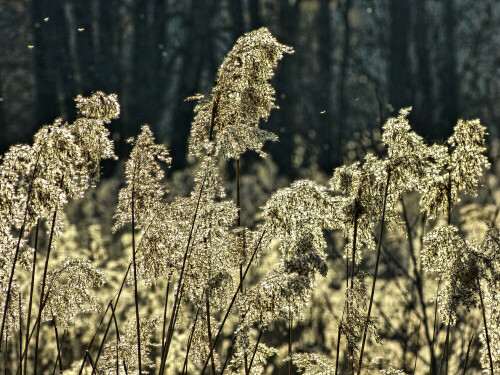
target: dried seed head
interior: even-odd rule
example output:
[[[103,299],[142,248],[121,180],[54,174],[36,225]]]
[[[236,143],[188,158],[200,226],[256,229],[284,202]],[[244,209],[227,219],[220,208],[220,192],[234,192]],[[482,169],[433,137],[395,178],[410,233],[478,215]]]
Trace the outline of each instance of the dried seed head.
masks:
[[[262,148],[265,141],[277,139],[276,135],[258,128],[259,122],[268,118],[271,110],[276,107],[274,95],[275,91],[268,81],[273,77],[278,61],[282,59],[284,53],[293,53],[293,49],[279,43],[266,28],[261,28],[240,37],[218,70],[215,86],[210,101],[199,95],[192,98],[199,100],[196,110],[196,115],[192,125],[189,150],[192,155],[200,156],[201,151],[211,149],[211,141],[215,139],[215,152],[226,158],[238,158],[248,150],[253,150],[264,156]]]

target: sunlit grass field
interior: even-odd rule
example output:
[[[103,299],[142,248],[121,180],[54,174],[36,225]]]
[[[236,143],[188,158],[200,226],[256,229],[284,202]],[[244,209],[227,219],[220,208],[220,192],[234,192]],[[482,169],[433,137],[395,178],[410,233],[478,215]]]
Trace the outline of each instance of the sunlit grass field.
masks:
[[[275,106],[275,92],[270,81],[280,60],[293,52],[263,28],[241,36],[220,67],[211,94],[188,98],[197,101],[189,141],[190,167],[171,173],[169,150],[157,142],[148,125],[138,125],[137,137],[130,139],[130,158],[118,161],[114,176],[99,182],[101,161],[116,158],[106,125],[120,116],[118,96],[99,92],[75,99],[79,118],[69,124],[57,119],[37,132],[31,145],[14,145],[0,160],[0,370],[6,374],[362,374],[500,374],[500,232],[496,229],[500,194],[495,163],[495,143],[486,145],[487,130],[478,119],[459,120],[451,137],[441,144],[429,144],[411,128],[408,118],[412,108],[401,109],[397,117],[389,118],[372,140],[378,147],[327,174],[312,166],[297,181],[281,174],[263,148],[266,142],[279,142],[277,135],[263,129]]]

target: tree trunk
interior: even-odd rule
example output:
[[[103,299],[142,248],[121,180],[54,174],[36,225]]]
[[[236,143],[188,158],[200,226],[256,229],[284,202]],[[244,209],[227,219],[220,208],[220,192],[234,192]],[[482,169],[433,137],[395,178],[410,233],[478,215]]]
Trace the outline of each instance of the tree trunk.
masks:
[[[390,24],[389,47],[389,54],[390,58],[389,65],[389,100],[394,113],[398,113],[400,109],[412,105],[412,98],[411,77],[409,53],[409,30],[408,26],[410,23],[410,1],[390,0]]]
[[[430,70],[428,30],[428,17],[426,9],[427,0],[415,0],[415,22],[414,35],[417,64],[417,69],[416,94],[414,111],[412,114],[413,120],[412,122],[417,130],[424,135],[432,138],[436,137],[435,130],[436,128],[433,123],[434,103],[435,103]]]
[[[250,25],[251,29],[251,30],[255,30],[261,27],[262,23],[260,13],[260,7],[259,0],[249,0]]]
[[[233,35],[234,35],[233,40],[236,41],[239,37],[243,35],[245,31],[245,27],[243,15],[243,7],[242,0],[232,0],[228,3],[230,3],[230,8],[232,21]]]
[[[458,93],[457,68],[457,55],[455,39],[455,34],[456,21],[454,0],[444,0],[444,15],[443,24],[445,33],[444,38],[445,44],[443,49],[444,53],[442,57],[443,61],[441,74],[442,80],[441,79],[440,93],[442,106],[441,121],[446,124],[446,128],[441,130],[439,136],[448,136],[451,132],[452,127],[455,125],[458,117]]]
[[[352,0],[345,0],[342,10],[342,17],[344,30],[342,56],[338,92],[338,99],[339,107],[337,119],[338,126],[337,130],[334,134],[334,138],[332,144],[334,148],[332,151],[333,160],[336,165],[340,164],[341,160],[340,160],[342,152],[341,148],[345,137],[345,127],[347,122],[347,118],[349,114],[349,105],[346,90],[348,75],[349,63],[351,52],[351,45],[350,41],[351,35],[351,27],[349,18],[349,14],[351,10],[352,4]]]
[[[332,101],[332,92],[331,88],[332,80],[332,26],[330,8],[330,0],[320,0],[319,11],[317,16],[319,49],[318,47],[318,61],[319,69],[318,80],[316,84],[318,90],[317,107],[313,116],[319,116],[319,124],[316,136],[321,137],[331,146],[335,144],[333,133],[333,117],[331,101]],[[332,167],[339,154],[336,149],[331,149],[319,151],[324,154],[319,157],[320,166],[325,170],[331,170]]]
[[[209,34],[207,30],[207,20],[209,20],[214,16],[210,12],[211,7],[208,0],[193,0],[190,9],[186,14],[187,33],[184,45],[190,47],[183,49],[182,62],[178,78],[178,87],[174,99],[176,109],[174,113],[172,123],[174,130],[171,137],[172,141],[171,150],[173,161],[172,165],[174,169],[183,168],[186,163],[187,142],[189,137],[190,125],[193,118],[193,111],[194,103],[190,101],[186,103],[185,99],[199,91],[200,87],[200,81],[205,65],[210,64],[212,51],[210,47]]]
[[[35,116],[37,127],[41,125],[51,123],[60,113],[57,100],[58,92],[56,84],[57,80],[57,56],[55,53],[56,47],[54,46],[52,24],[57,23],[55,11],[57,4],[53,1],[33,0],[31,9],[32,11],[32,26],[34,45],[34,61],[35,91]],[[43,20],[48,18],[48,22]],[[48,24],[52,20],[52,23]]]

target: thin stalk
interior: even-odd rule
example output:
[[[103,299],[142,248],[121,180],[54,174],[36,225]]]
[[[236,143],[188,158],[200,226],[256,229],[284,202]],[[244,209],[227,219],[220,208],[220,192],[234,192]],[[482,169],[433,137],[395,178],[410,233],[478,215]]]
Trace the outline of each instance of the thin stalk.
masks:
[[[176,296],[178,298],[176,302],[174,298],[174,303],[173,310],[171,314],[170,322],[176,322],[180,308],[184,290],[185,282],[183,282],[180,288],[176,292]],[[166,338],[164,347],[164,351],[162,353],[161,362],[161,366],[164,366],[159,370],[164,372],[164,368],[169,351],[169,347],[172,339],[174,330],[173,326],[171,327],[169,322],[169,327],[166,334]],[[189,253],[188,258],[191,257]]]
[[[177,320],[180,309],[182,299],[184,294],[185,282],[183,282],[181,288],[177,305],[175,309],[175,312],[173,320],[175,323]],[[173,330],[170,330],[170,336],[168,331],[167,334],[167,340],[170,340],[171,342],[173,335]],[[168,353],[168,348],[166,353],[167,355]]]
[[[211,325],[210,318],[210,307],[208,291],[207,290],[205,302],[206,300],[206,310],[207,326],[207,330],[209,345],[211,345],[212,341]],[[213,352],[210,355],[211,361],[212,375],[215,375],[216,371],[215,366]]]
[[[1,349],[3,340],[3,336],[10,297],[12,285],[13,280],[21,243],[24,233],[28,216],[28,211],[32,193],[33,185],[38,169],[38,164],[41,153],[41,150],[39,150],[32,175],[30,181],[28,189],[25,209],[24,216],[19,235],[17,243],[15,252],[8,284],[6,297],[3,314],[2,322],[0,330],[0,351]]]
[[[29,299],[28,308],[26,335],[26,352],[28,349],[29,336],[31,315],[32,311],[33,293],[35,285],[36,260],[38,249],[38,241],[39,235],[40,219],[38,219],[37,222],[35,233],[34,249],[32,267],[31,283],[30,290],[30,295]],[[27,355],[24,364],[24,374],[27,374]]]
[[[93,343],[109,309],[111,304],[113,303],[113,299],[117,298],[116,299],[112,310],[115,311],[118,303],[120,299],[128,274],[132,266],[132,262],[130,262],[123,278],[119,291],[115,295],[110,301],[102,319],[93,336],[91,341],[88,346],[86,352],[90,351],[90,349]],[[98,359],[102,350],[108,332],[113,320],[114,312],[108,322],[104,337],[101,341],[100,347],[97,358]],[[146,233],[149,229],[151,225],[155,218],[153,218],[146,229],[139,243],[138,248],[140,248],[143,239]],[[85,355],[78,375],[81,375],[86,361],[87,356]]]
[[[292,358],[292,333],[293,333],[292,329],[293,321],[293,317],[291,309],[289,311],[289,332],[288,351],[289,359],[288,374],[291,375],[292,373],[292,365],[293,367]]]
[[[167,286],[165,296],[164,310],[163,317],[162,333],[161,346],[161,353],[163,353],[165,341],[166,329],[167,310],[168,304],[168,299],[170,287],[170,277],[169,277],[167,282]]]
[[[467,365],[470,351],[471,346],[473,341],[474,335],[474,333],[473,333],[469,342],[467,350],[466,355],[464,362],[462,375],[465,375]]]
[[[48,271],[48,266],[52,245],[53,240],[58,209],[56,208],[54,211],[52,222],[51,229],[49,237],[48,248],[45,263],[43,276],[42,281],[40,297],[39,310],[37,319],[39,323],[37,326],[36,340],[35,345],[34,373],[36,375],[37,373],[38,354],[39,340],[42,312],[44,307],[42,303],[43,301],[46,283],[46,279]]]
[[[213,139],[213,131],[215,127],[215,123],[216,117],[218,111],[218,107],[220,94],[216,94],[218,95],[213,99],[213,103],[212,107],[211,116],[210,126],[209,139],[210,143]]]
[[[368,311],[367,314],[366,323],[364,329],[361,349],[360,354],[359,365],[357,374],[360,375],[362,366],[362,362],[365,344],[367,335],[368,327],[374,296],[375,288],[377,277],[382,244],[384,229],[385,218],[386,210],[386,206],[391,174],[391,169],[388,170],[386,185],[385,188],[383,207],[382,215],[381,219],[379,239],[378,245],[376,262],[371,292]]]
[[[244,280],[245,279],[251,265],[260,245],[263,238],[265,234],[266,230],[264,230],[257,244],[247,265],[244,273],[239,285],[238,286],[227,309],[216,336],[211,346],[210,351],[211,356],[221,334],[223,328],[227,319],[236,300],[238,293],[241,289],[241,285]],[[207,358],[201,371],[201,374],[203,374],[208,364],[208,358]]]
[[[141,342],[140,321],[138,299],[137,276],[136,254],[135,241],[135,202],[134,198],[135,182],[135,170],[134,172],[134,184],[132,188],[131,201],[132,227],[132,246],[133,258],[134,292],[134,296],[136,319],[137,342],[138,354],[138,366],[139,374],[142,374],[141,348]]]
[[[352,293],[354,289],[355,267],[355,261],[357,241],[358,221],[358,204],[356,201],[355,205],[354,224],[352,247],[352,264],[351,275],[350,280],[351,278],[350,292],[348,289],[347,293]],[[354,373],[354,365],[350,358],[354,359],[354,349],[347,339],[348,360],[349,374]],[[350,310],[350,304],[349,299],[347,294],[346,296],[346,304],[347,316],[349,316]],[[348,265],[348,258],[347,263]]]
[[[240,158],[236,158],[236,193],[237,191],[236,204],[238,209],[237,218],[237,227],[239,231],[239,236],[242,237],[241,218],[241,214],[240,183],[241,178],[240,171]],[[243,242],[243,238],[240,238],[242,245],[242,261],[239,266],[239,271],[240,281],[242,280],[243,272],[243,264],[244,254],[245,250]],[[248,357],[246,351],[244,353],[244,361],[245,375],[249,375],[248,361]],[[242,295],[243,293],[243,284],[244,283],[240,282],[241,290]]]
[[[205,184],[206,178],[208,176],[205,176],[200,187],[200,190],[190,230],[186,247],[184,254],[183,261],[177,285],[177,289],[175,294],[173,307],[172,312],[170,317],[169,326],[167,331],[167,335],[166,342],[163,348],[162,356],[160,365],[159,374],[163,375],[164,371],[165,363],[167,358],[168,352],[173,334],[173,330],[175,325],[175,320],[176,314],[178,310],[178,303],[180,307],[179,294],[183,279],[184,273],[186,266],[188,258],[189,250],[194,231],[195,223],[196,221],[200,203]]]
[[[447,213],[448,225],[451,225],[451,218],[452,206],[451,189],[451,185],[452,183],[451,178],[451,174],[452,173],[448,172],[448,178],[447,197],[448,202]]]
[[[110,320],[107,326],[105,331],[103,341],[102,339],[101,344],[96,358],[95,365],[97,367],[98,362],[104,346],[105,339],[109,331],[111,323],[112,322],[116,319],[115,316],[115,311],[116,305],[115,303],[115,307],[111,306],[111,315]],[[94,370],[91,374],[93,375],[94,374]]]
[[[103,337],[101,341],[99,349],[96,358],[95,366],[98,362],[104,346],[106,338],[114,318],[114,312],[116,308],[117,301],[116,301],[114,306],[115,307],[111,309],[112,311],[111,316],[106,327]],[[85,363],[85,359],[84,358],[79,374],[81,374]],[[94,336],[92,340],[93,341],[97,334],[100,324],[94,335]],[[113,307],[112,304],[113,300],[111,300],[108,306],[109,308],[109,306]],[[89,352],[92,342],[91,342],[86,352]],[[106,313],[102,318],[101,323],[104,320]]]
[[[240,231],[241,229],[241,213],[240,182],[241,178],[240,171],[240,158],[236,159],[236,191],[237,195],[236,200],[236,205],[238,210],[237,215],[237,226]],[[240,274],[240,280],[241,280],[243,273],[243,260],[240,264],[239,270]],[[242,250],[242,254],[244,257],[244,252],[245,250],[243,246]],[[241,282],[241,292],[243,292],[243,285]],[[239,236],[242,236],[242,233],[240,232]]]
[[[438,333],[437,324],[438,319],[437,312],[437,298],[440,286],[441,279],[439,279],[438,282],[438,286],[437,286],[435,303],[434,316],[433,334],[432,343],[432,352],[434,352],[434,348],[437,336],[439,332]],[[431,375],[435,373],[436,362],[434,356],[432,356],[431,359],[431,364],[430,373]]]
[[[9,368],[8,358],[9,346],[8,348],[9,341],[8,343],[9,337],[6,333],[5,339],[5,343],[4,360],[4,374],[7,375],[8,368]]]
[[[193,338],[197,321],[199,314],[199,309],[197,309],[196,315],[193,324],[188,340],[188,344],[187,345],[185,358],[182,371],[182,374],[187,374],[188,358],[192,342],[192,338]]]
[[[415,359],[414,365],[412,373],[412,375],[416,374],[415,373],[417,364],[418,356],[418,349],[420,334],[420,330],[422,322],[423,321],[420,321],[418,329],[417,338],[416,348]]]
[[[223,365],[222,368],[220,375],[223,375],[224,372],[228,362],[230,358],[231,353],[233,349],[234,345],[236,341],[236,335],[234,335],[226,357],[226,360],[225,360]]]
[[[355,266],[356,248],[358,225],[358,210],[356,207],[355,212],[354,220],[353,241],[352,257],[351,280],[351,290],[353,290],[354,281],[355,275]]]
[[[421,324],[423,323],[427,342],[430,353],[431,358],[431,362],[433,362],[434,354],[432,343],[432,339],[430,333],[429,326],[426,308],[425,304],[423,280],[418,268],[418,263],[413,244],[413,239],[411,227],[408,217],[405,204],[403,199],[401,199],[403,210],[403,216],[408,235],[408,241],[410,253],[414,268],[414,274],[416,286],[418,297],[422,311],[423,318],[423,322],[421,320]]]
[[[483,319],[485,331],[486,340],[487,344],[488,354],[490,369],[490,375],[494,375],[493,364],[492,356],[491,352],[490,341],[488,330],[486,317],[484,304],[481,287],[479,280],[480,279],[476,279],[477,281],[479,294]]]
[[[57,324],[55,316],[54,316],[52,312],[52,315],[54,323],[54,327],[55,335],[57,350],[57,355],[56,364],[59,363],[59,370],[62,375],[63,372],[61,352],[61,345],[59,341],[59,337],[57,328]],[[55,374],[55,370],[56,366],[54,366],[54,372]]]
[[[97,369],[90,352],[88,350],[86,353],[86,357],[88,357],[90,363],[92,368],[92,374],[94,373],[98,373]]]
[[[448,367],[448,356],[449,342],[450,328],[451,324],[449,320],[447,327],[446,337],[445,340],[445,344],[441,358],[439,370],[439,375],[441,374],[442,368],[445,361],[446,361],[447,365],[446,367]],[[451,316],[451,310],[450,312],[450,318]]]
[[[259,333],[252,355],[249,365],[249,371],[250,373],[253,364],[256,353],[258,349],[258,346],[260,342],[263,332],[262,326],[259,331]]]
[[[33,336],[38,326],[39,322],[38,316],[34,324],[28,337],[28,340],[25,345],[22,357],[22,360],[26,360],[27,362],[27,351],[29,344],[29,343]],[[50,286],[49,289],[45,298],[43,301],[42,305],[42,309],[45,307],[48,297],[50,290]],[[22,366],[19,365],[16,371],[16,375],[21,373],[22,371]]]
[[[23,345],[23,341],[22,322],[22,302],[21,293],[19,293],[19,362],[21,367],[22,365],[22,359]]]
[[[165,293],[165,301],[163,309],[163,322],[161,334],[161,348],[160,353],[163,353],[163,351],[165,344],[165,336],[167,332],[167,317],[168,299],[168,295],[170,291],[170,278],[169,276],[167,283],[167,289]]]
[[[339,374],[338,373],[339,356],[340,350],[340,344],[342,329],[343,320],[344,312],[339,323],[338,334],[337,341],[336,356],[335,371],[335,375]]]
[[[88,346],[87,345],[86,353],[89,353],[92,345],[103,322],[106,316],[108,311],[112,305],[113,300],[111,300],[108,304],[108,305],[102,318]],[[87,356],[85,353],[81,366],[79,373],[80,375],[82,372],[85,364],[86,362]]]
[[[349,288],[349,258],[349,254],[346,254],[346,286],[346,292]],[[348,303],[347,300],[346,303]]]
[[[110,305],[112,312],[112,316],[115,326],[116,333],[117,337],[117,343],[116,348],[117,362],[116,360],[117,366],[117,375],[119,374],[119,342],[121,341],[120,336],[119,330],[117,322],[116,315],[113,305],[112,304]],[[122,360],[125,374],[128,374],[128,372],[126,364],[124,359]]]

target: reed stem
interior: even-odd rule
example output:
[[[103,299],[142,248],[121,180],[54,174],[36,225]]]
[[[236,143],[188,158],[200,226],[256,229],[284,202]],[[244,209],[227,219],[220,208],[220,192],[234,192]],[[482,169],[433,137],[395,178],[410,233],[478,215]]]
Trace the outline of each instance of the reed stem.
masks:
[[[57,207],[54,211],[50,233],[49,237],[47,253],[45,261],[44,271],[42,281],[40,296],[39,310],[37,319],[38,321],[35,343],[35,348],[34,371],[34,375],[38,374],[37,373],[38,354],[39,342],[40,330],[42,318],[42,313],[44,305],[43,300],[45,291],[46,281],[48,270],[48,266],[54,235],[55,229],[55,225],[58,211]]]
[[[360,350],[360,354],[359,365],[357,374],[360,375],[362,367],[363,354],[366,341],[367,334],[369,321],[371,315],[371,311],[373,303],[379,263],[380,257],[383,238],[386,209],[388,192],[390,181],[391,173],[391,169],[389,169],[387,175],[387,179],[385,189],[383,207],[380,228],[379,240],[377,248],[377,255],[374,274],[371,292],[369,304],[366,321],[363,333],[362,345]]]
[[[482,313],[484,326],[485,330],[485,334],[488,352],[489,363],[490,369],[490,375],[494,375],[493,362],[491,351],[489,334],[488,330],[484,304],[481,287],[479,280],[478,278],[477,280],[478,288],[480,299]]]

